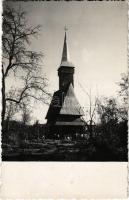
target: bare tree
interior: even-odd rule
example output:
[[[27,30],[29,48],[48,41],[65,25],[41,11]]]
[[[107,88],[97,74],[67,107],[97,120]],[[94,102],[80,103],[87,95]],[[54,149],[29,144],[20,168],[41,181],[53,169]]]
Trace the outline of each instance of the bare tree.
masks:
[[[8,101],[13,102],[19,104],[26,98],[33,98],[37,100],[44,100],[45,95],[49,95],[46,91],[47,82],[46,78],[44,78],[40,75],[39,77],[38,74],[40,74],[41,60],[42,54],[34,51],[29,50],[29,47],[32,36],[34,37],[38,36],[40,30],[40,26],[39,25],[35,27],[28,26],[28,22],[26,17],[26,13],[20,8],[16,10],[7,6],[4,7],[3,16],[3,29],[2,44],[3,50],[2,73],[2,123],[4,120],[7,107],[7,103]],[[16,91],[16,95],[13,98],[9,96],[6,90],[6,85],[7,77],[11,75],[14,71],[13,76],[17,77],[18,73],[24,75],[21,77],[23,82],[22,87]]]
[[[98,99],[96,96],[94,100],[92,99],[91,90],[91,88],[89,94],[87,91],[87,95],[89,99],[89,109],[88,107],[87,112],[89,120],[87,121],[88,127],[89,132],[91,137],[93,136],[93,127],[95,124],[96,109]]]
[[[15,103],[11,101],[8,101],[6,104],[6,116],[5,117],[8,122],[10,121],[19,110],[19,106]],[[15,90],[11,89],[8,93],[8,97],[10,98],[14,98],[15,94]]]
[[[10,120],[12,120],[15,115],[19,110],[19,106],[15,103],[11,101],[8,101],[6,104],[6,113],[5,118],[6,120],[4,124],[4,129],[6,133],[6,140],[7,138],[7,137],[9,129]],[[14,97],[15,93],[15,90],[12,89],[9,93],[10,94],[8,94],[10,98]]]
[[[39,76],[35,76],[38,74],[30,71],[25,74],[27,75],[21,76],[21,78],[23,87],[19,88],[19,90],[15,91],[15,98],[10,98],[7,94],[6,101],[10,101],[14,102],[18,104],[20,103],[24,103],[24,99],[27,103],[26,99],[27,100],[29,101],[30,98],[34,98],[35,100],[39,100],[45,102],[43,103],[47,103],[48,97],[50,94],[46,91],[47,83],[47,79],[43,77]]]
[[[88,92],[84,89],[80,83],[79,81],[79,84],[83,91],[86,95],[88,97],[89,103],[88,107],[86,111],[88,120],[86,121],[87,127],[91,137],[93,136],[93,125],[95,125],[96,108],[98,99],[96,96],[94,100],[92,97],[91,90],[91,88],[89,92]]]
[[[24,125],[25,125],[30,122],[31,118],[31,112],[26,104],[23,104],[22,107],[22,121]]]

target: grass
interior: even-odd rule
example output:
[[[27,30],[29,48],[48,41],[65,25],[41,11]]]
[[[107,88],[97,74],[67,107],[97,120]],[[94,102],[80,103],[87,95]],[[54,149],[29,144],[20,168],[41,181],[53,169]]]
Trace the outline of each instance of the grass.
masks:
[[[116,154],[115,154],[109,149],[106,146],[93,143],[86,140],[76,141],[71,141],[51,140],[47,140],[43,142],[24,142],[19,146],[20,147],[11,145],[3,144],[2,159],[4,161],[126,161],[126,156],[121,158]]]

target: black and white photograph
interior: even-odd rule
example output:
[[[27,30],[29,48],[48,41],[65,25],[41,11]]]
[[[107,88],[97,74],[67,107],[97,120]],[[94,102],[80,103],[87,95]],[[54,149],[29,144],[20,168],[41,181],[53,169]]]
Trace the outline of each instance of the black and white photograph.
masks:
[[[17,161],[21,162],[26,161],[44,162],[48,161],[71,162],[127,162],[128,158],[127,153],[128,130],[127,121],[128,103],[127,105],[128,89],[127,50],[127,3],[124,1],[101,1],[103,2],[74,1],[3,1],[2,26],[2,111],[2,161]]]

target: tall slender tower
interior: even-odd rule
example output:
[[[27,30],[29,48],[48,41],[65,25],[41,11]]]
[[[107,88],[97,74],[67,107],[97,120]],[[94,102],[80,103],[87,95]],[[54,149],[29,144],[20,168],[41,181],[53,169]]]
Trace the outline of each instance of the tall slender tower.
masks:
[[[61,62],[60,66],[58,70],[59,82],[59,89],[62,90],[63,90],[69,87],[70,83],[72,83],[73,88],[74,86],[74,81],[73,77],[74,73],[74,65],[70,62],[69,57],[68,49],[67,40],[66,32],[65,31],[64,44],[63,49]]]
[[[47,125],[48,125],[50,129],[50,133],[51,137],[56,136],[54,135],[59,135],[64,138],[64,137],[69,136],[73,136],[78,133],[79,133],[83,132],[84,122],[81,117],[85,114],[84,113],[75,95],[74,90],[74,73],[75,69],[74,65],[70,62],[69,57],[68,51],[67,38],[66,32],[65,30],[64,42],[61,63],[58,69],[59,83],[59,90],[54,93],[54,94],[46,116],[47,121]]]

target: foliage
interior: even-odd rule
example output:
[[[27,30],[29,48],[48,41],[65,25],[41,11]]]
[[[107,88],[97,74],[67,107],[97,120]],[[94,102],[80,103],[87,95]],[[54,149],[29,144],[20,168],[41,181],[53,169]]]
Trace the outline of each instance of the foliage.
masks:
[[[109,122],[113,123],[117,123],[118,121],[118,113],[119,111],[117,103],[115,98],[103,98],[102,100],[98,100],[97,103],[97,111],[99,115],[101,123],[104,124],[108,124]]]
[[[121,76],[121,80],[118,84],[120,87],[119,93],[121,97],[122,96],[124,103],[126,103],[127,105],[128,101],[127,103],[128,99],[128,90],[129,86],[128,77],[128,72],[127,74],[123,73]]]
[[[117,156],[119,160],[126,160],[127,158],[127,117],[125,113],[114,98],[104,98],[104,99],[98,102],[97,109],[100,119],[100,124],[98,130],[98,135],[97,139],[100,138],[102,139],[100,143],[107,147],[113,153]]]

